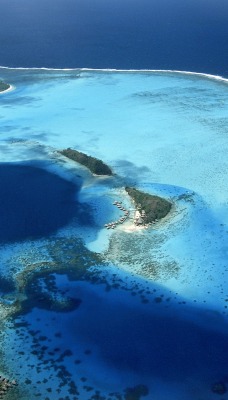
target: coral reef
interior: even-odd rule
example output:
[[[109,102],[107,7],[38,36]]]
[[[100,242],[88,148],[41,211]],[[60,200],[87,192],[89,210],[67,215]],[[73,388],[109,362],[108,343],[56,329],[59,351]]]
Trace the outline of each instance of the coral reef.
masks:
[[[226,393],[227,391],[227,390],[226,386],[224,382],[220,381],[221,382],[217,382],[213,384],[211,388],[212,392],[218,394],[222,395]]]

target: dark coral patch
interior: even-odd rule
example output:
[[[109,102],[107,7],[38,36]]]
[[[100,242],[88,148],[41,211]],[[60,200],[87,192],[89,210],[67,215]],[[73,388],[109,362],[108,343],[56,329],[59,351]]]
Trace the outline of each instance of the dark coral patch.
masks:
[[[140,384],[132,388],[128,388],[125,390],[125,394],[124,399],[127,400],[140,400],[142,396],[146,396],[149,394],[149,390],[148,390],[147,386]]]
[[[226,386],[224,382],[220,381],[221,382],[217,382],[213,384],[211,388],[212,392],[217,394],[222,395],[226,393],[227,391],[227,390]]]

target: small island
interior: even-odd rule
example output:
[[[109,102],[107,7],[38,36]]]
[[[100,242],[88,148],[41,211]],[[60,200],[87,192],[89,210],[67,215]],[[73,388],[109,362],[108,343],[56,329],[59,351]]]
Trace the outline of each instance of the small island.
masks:
[[[9,89],[10,87],[10,85],[6,83],[5,83],[2,81],[0,81],[0,92],[3,92]]]
[[[70,148],[69,148],[59,151],[59,153],[68,158],[88,168],[93,174],[98,175],[106,175],[111,176],[113,175],[112,171],[109,166],[108,166],[100,160],[96,158]]]
[[[122,224],[126,221],[132,219],[134,223],[123,228],[128,231],[133,231],[136,229],[146,228],[153,224],[154,224],[167,215],[171,209],[172,205],[169,201],[158,196],[152,195],[138,190],[132,187],[125,187],[125,191],[130,197],[134,204],[134,217],[131,212],[125,208],[121,201],[116,200],[112,203],[124,213],[120,218],[115,221],[104,224],[107,229],[115,229],[117,226]],[[112,176],[113,174],[109,166],[104,163],[103,161],[73,149],[69,148],[63,150],[59,150],[58,153],[86,167],[94,174],[100,176]]]
[[[134,221],[136,225],[147,225],[156,222],[167,215],[171,209],[172,205],[170,202],[165,199],[161,198],[157,196],[142,192],[134,188],[129,187],[125,187],[126,191],[133,201],[137,210],[135,213],[135,219]]]

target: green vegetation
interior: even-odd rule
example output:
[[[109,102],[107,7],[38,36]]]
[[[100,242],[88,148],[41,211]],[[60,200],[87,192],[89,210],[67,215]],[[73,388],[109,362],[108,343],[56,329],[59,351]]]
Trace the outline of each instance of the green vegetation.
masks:
[[[170,202],[162,198],[142,192],[134,188],[126,187],[125,189],[134,202],[136,207],[138,208],[143,220],[143,224],[147,224],[160,219],[166,216],[169,212],[172,206]]]
[[[0,82],[0,92],[2,92],[10,88],[10,85],[5,83],[1,81]]]
[[[106,175],[110,176],[113,175],[111,169],[105,164],[100,160],[94,157],[89,156],[83,153],[76,150],[70,149],[72,148],[68,148],[61,151],[59,151],[59,153],[72,160],[77,162],[86,167],[94,174],[99,175]]]

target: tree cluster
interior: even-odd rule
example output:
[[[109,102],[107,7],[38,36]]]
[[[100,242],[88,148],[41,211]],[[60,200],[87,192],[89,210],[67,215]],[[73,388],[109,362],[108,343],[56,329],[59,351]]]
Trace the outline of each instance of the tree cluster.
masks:
[[[172,206],[170,202],[165,199],[161,198],[157,196],[142,192],[134,188],[128,187],[125,188],[125,189],[134,202],[136,206],[139,210],[140,211],[144,210],[145,214],[145,216],[143,219],[145,224],[153,222],[153,221],[158,220],[166,216],[170,210]]]
[[[69,148],[68,148],[61,151],[60,152],[61,154],[70,159],[77,162],[86,167],[94,174],[99,175],[107,175],[111,176],[112,174],[112,170],[102,161],[96,158],[85,154],[76,150]]]

